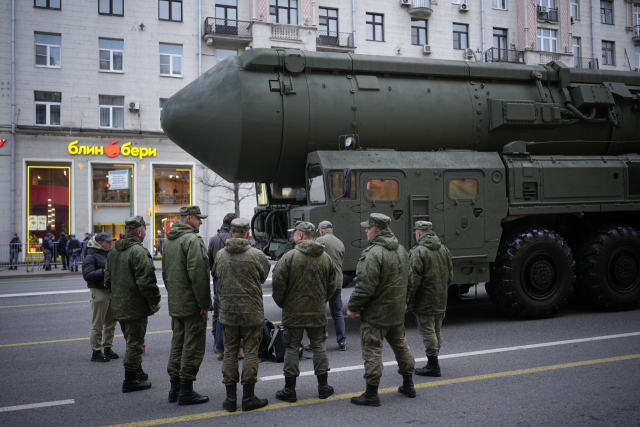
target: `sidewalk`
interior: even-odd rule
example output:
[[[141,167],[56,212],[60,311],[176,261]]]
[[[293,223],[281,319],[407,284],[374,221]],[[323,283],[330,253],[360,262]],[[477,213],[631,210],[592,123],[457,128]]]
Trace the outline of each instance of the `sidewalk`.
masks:
[[[80,264],[78,268],[78,272],[71,272],[68,270],[62,270],[60,264],[57,269],[53,266],[51,267],[51,271],[44,271],[44,268],[39,270],[35,269],[30,272],[26,272],[26,266],[19,266],[17,270],[8,270],[8,268],[0,270],[0,280],[13,279],[32,278],[55,277],[59,277],[74,276],[82,278],[82,269]],[[156,268],[156,273],[161,273],[161,261],[157,260],[154,264]]]

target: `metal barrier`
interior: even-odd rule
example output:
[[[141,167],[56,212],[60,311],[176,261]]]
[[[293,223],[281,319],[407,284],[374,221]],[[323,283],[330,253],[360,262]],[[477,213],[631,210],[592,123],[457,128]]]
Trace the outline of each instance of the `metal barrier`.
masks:
[[[45,268],[45,253],[42,243],[26,243],[10,244],[0,244],[0,271],[15,267],[26,267],[28,272],[43,269]],[[53,242],[53,249],[51,249],[51,257],[50,266],[55,268],[64,266],[58,242]],[[83,242],[80,241],[80,247],[79,264],[82,264],[83,254]],[[66,257],[65,265],[68,265],[68,257]]]

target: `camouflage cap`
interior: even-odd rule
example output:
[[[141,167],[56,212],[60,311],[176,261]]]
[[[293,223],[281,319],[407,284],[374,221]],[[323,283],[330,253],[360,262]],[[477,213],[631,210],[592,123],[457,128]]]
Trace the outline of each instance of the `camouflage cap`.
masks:
[[[134,216],[125,221],[125,229],[128,230],[132,230],[147,225],[144,220],[143,217],[138,215],[139,216]]]
[[[250,229],[250,224],[249,220],[242,218],[237,218],[233,220],[232,221],[230,225],[230,231],[233,233],[245,233],[249,231]]]
[[[289,232],[294,231],[300,231],[308,233],[313,233],[315,230],[315,225],[309,222],[303,221],[297,221],[295,224],[294,228],[288,230]]]
[[[374,226],[379,228],[384,229],[388,227],[391,221],[389,217],[383,214],[377,213],[371,213],[368,220],[369,221],[361,222],[361,226],[366,228]]]
[[[427,221],[416,221],[415,224],[414,230],[424,231],[429,232],[433,230],[433,226],[431,222]]]
[[[194,216],[198,217],[202,219],[209,217],[206,215],[201,214],[201,212],[199,206],[193,206],[181,207],[179,211],[181,216]]]

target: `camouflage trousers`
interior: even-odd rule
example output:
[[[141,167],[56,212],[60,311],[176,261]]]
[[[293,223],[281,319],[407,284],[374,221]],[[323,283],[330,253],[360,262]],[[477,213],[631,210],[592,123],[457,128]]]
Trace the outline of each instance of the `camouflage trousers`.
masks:
[[[361,332],[361,340],[362,356],[364,360],[365,371],[364,378],[367,383],[373,386],[379,386],[383,371],[382,353],[383,349],[383,341],[385,338],[393,350],[398,366],[398,373],[403,376],[413,374],[415,370],[415,360],[407,343],[405,337],[405,329],[404,324],[390,327],[375,327],[363,321],[360,328]]]
[[[121,321],[119,323],[126,342],[126,348],[125,355],[123,359],[123,363],[125,370],[137,370],[141,364],[144,344],[144,339],[148,321],[147,316],[140,319]]]
[[[298,327],[290,328],[285,326],[283,333],[283,342],[286,347],[283,370],[285,377],[297,377],[300,375],[299,364],[299,353],[305,329],[313,352],[313,362],[315,375],[321,375],[329,371],[329,363],[326,351],[326,327],[314,327],[310,328],[302,327]]]
[[[258,354],[262,336],[262,325],[252,326],[238,326],[222,325],[222,332],[224,347],[225,349],[222,370],[223,378],[223,384],[228,385],[236,384],[240,381],[238,369],[239,364],[237,356],[240,348],[240,341],[242,340],[244,344],[244,357],[242,369],[242,385],[256,384],[259,366],[259,359]]]
[[[445,313],[433,315],[427,315],[415,314],[417,325],[425,346],[427,356],[438,356],[442,341],[441,334],[441,328]]]
[[[170,376],[178,376],[182,379],[195,381],[196,377],[205,354],[206,342],[207,314],[198,314],[188,318],[172,318],[171,325],[173,333],[167,371]]]

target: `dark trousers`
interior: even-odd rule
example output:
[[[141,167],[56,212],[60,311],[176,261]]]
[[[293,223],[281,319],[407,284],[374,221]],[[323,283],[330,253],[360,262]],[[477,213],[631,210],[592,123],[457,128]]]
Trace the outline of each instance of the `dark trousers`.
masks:
[[[336,289],[334,294],[329,301],[329,306],[334,325],[336,336],[337,342],[340,343],[344,342],[346,340],[345,331],[345,324],[342,309],[341,289]]]
[[[63,269],[67,268],[68,261],[68,257],[66,254],[62,253],[60,255],[62,266]]]
[[[217,281],[215,280],[213,281],[214,287],[214,300],[215,298],[214,315],[212,321],[212,325],[214,330],[216,350],[218,352],[224,352],[223,334],[222,330],[222,326],[219,320],[219,314],[220,302],[219,298]]]

